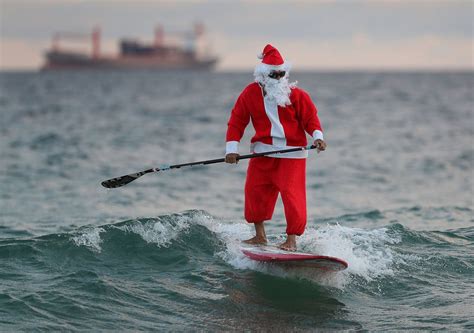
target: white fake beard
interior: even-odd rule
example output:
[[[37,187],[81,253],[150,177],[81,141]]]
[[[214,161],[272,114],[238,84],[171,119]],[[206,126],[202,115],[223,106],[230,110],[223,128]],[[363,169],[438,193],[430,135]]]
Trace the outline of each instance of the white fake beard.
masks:
[[[267,76],[260,76],[258,82],[261,83],[264,87],[267,97],[276,101],[278,105],[284,107],[291,104],[290,97],[291,92],[291,88],[296,86],[297,82],[290,83],[287,76],[284,77],[278,80],[271,78]]]

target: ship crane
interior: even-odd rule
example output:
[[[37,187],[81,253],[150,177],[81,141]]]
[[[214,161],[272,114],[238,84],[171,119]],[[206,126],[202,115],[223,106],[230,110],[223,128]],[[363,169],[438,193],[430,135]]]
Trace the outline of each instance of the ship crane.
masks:
[[[205,28],[204,23],[198,22],[194,24],[194,29],[190,31],[188,30],[167,30],[166,33],[168,44],[172,44],[172,41],[176,43],[181,44],[184,42],[185,49],[191,52],[195,52],[199,50],[199,45],[204,45],[207,52],[209,48],[208,43],[205,43]],[[154,47],[159,47],[165,45],[165,31],[162,25],[158,24],[155,29]]]
[[[64,31],[60,32],[56,32],[53,36],[52,41],[52,50],[59,52],[60,50],[60,41],[66,39],[68,40],[91,41],[92,46],[92,50],[91,57],[97,60],[100,56],[100,39],[101,31],[99,27],[95,27],[91,33],[72,32]]]

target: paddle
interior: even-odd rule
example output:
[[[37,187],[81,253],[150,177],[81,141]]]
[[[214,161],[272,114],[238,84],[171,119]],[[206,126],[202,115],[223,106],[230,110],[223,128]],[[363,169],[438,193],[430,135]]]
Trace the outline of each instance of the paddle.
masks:
[[[170,170],[171,169],[178,169],[182,167],[200,165],[206,165],[210,164],[221,163],[225,161],[225,158],[220,158],[216,159],[181,164],[161,166],[162,167],[149,169],[139,172],[126,175],[119,177],[106,180],[101,183],[103,187],[110,188],[115,188],[123,186],[148,173]],[[248,159],[253,158],[276,154],[308,150],[317,148],[313,145],[309,145],[311,146],[293,148],[281,150],[258,153],[238,156],[238,160]]]

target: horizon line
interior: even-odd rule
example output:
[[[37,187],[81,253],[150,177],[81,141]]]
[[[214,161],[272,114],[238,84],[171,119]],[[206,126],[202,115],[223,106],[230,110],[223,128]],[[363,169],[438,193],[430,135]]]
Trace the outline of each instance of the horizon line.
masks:
[[[308,67],[304,68],[304,67],[292,70],[291,73],[314,72],[474,72],[474,66],[468,67],[413,67],[408,67]],[[223,68],[207,71],[198,70],[170,69],[158,70],[140,69],[95,69],[91,68],[77,69],[49,70],[45,71],[40,67],[23,67],[1,68],[0,66],[0,73],[17,72],[36,72],[40,73],[47,72],[125,72],[137,72],[146,71],[159,73],[160,72],[198,72],[221,73],[253,73],[254,67],[244,68]]]

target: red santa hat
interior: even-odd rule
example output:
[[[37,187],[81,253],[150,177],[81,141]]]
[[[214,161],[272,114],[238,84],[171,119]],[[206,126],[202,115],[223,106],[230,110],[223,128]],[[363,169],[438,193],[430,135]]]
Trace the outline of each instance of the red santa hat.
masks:
[[[263,52],[256,56],[263,61],[256,66],[254,74],[255,76],[262,75],[268,75],[272,71],[276,70],[289,72],[291,65],[287,62],[285,62],[279,51],[273,46],[268,44],[264,47]]]
[[[262,53],[260,53],[257,57],[260,59],[262,59],[262,63],[269,65],[276,66],[282,65],[284,62],[283,58],[279,52],[276,48],[269,44],[267,44],[264,48]]]

